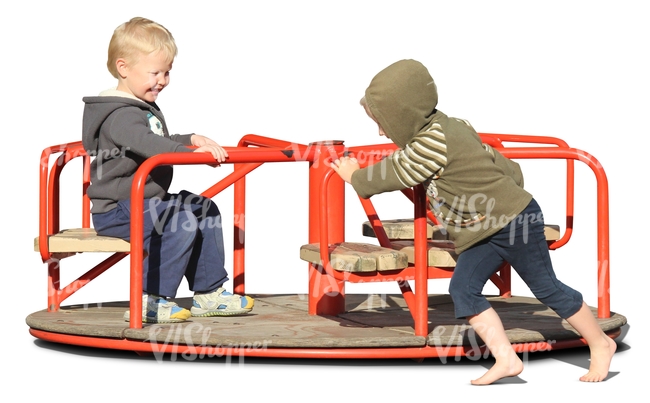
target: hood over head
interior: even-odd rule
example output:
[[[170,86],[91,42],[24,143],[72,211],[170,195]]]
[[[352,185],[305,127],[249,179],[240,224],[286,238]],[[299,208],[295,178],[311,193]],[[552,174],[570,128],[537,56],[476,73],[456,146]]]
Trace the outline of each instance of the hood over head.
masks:
[[[365,101],[372,114],[389,138],[402,149],[419,132],[430,123],[436,111],[438,97],[435,83],[425,66],[414,60],[400,60],[379,72],[372,80],[365,92]]]

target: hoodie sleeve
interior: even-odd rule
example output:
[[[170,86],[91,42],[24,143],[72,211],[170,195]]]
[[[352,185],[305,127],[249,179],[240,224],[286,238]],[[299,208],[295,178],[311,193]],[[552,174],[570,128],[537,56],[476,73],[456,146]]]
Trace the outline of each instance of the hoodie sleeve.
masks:
[[[186,146],[192,146],[191,137],[195,134],[193,133],[191,134],[175,134],[170,136],[171,139]]]
[[[128,150],[142,157],[147,158],[158,154],[170,152],[189,152],[193,151],[182,144],[167,137],[154,133],[149,127],[149,123],[144,114],[137,108],[132,108],[128,107],[117,110],[105,121],[106,131],[110,136],[113,143],[117,146]]]
[[[364,198],[368,198],[376,194],[407,188],[400,180],[397,176],[390,157],[386,157],[378,162],[365,168],[355,171],[351,178],[351,184],[360,197]]]
[[[444,134],[439,125],[435,124],[428,130],[417,135],[403,148],[396,151],[376,164],[355,172],[352,177],[352,184],[355,190],[362,198],[367,198],[375,194],[407,188],[424,182],[435,175],[439,175],[446,165],[447,159],[446,143]]]

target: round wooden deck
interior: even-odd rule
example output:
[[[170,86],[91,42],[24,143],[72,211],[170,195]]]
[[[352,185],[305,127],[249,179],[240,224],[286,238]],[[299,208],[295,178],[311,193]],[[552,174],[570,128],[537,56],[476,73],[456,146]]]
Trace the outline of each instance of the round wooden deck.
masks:
[[[249,315],[234,317],[193,318],[180,324],[143,324],[143,329],[131,329],[122,316],[128,308],[128,301],[62,307],[58,312],[39,311],[31,314],[25,319],[33,336],[47,341],[108,349],[129,350],[144,354],[183,354],[188,357],[226,355],[269,357],[340,358],[418,358],[467,355],[484,351],[482,344],[465,320],[454,319],[452,301],[448,295],[429,295],[429,334],[425,337],[414,335],[412,318],[401,295],[346,295],[346,312],[336,316],[315,316],[307,314],[307,295],[292,294],[287,295],[252,295],[256,300],[255,308]],[[535,299],[526,297],[501,298],[492,296],[491,303],[503,320],[507,333],[516,350],[520,352],[544,351],[585,346],[584,342],[569,324]],[[612,312],[610,318],[598,319],[602,329],[614,339],[628,320],[620,314]],[[180,298],[175,300],[180,306],[191,307],[191,298]]]

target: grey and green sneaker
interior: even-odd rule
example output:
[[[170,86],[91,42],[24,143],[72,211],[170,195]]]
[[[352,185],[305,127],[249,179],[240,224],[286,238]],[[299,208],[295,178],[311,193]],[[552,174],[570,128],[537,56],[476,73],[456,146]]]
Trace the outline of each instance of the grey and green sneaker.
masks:
[[[211,293],[203,294],[195,294],[193,300],[193,305],[191,309],[191,315],[203,317],[216,316],[232,316],[246,314],[251,311],[254,305],[254,299],[250,297],[230,293],[221,287]]]
[[[142,309],[142,322],[147,323],[174,323],[183,322],[192,316],[191,315],[190,311],[184,308],[180,307],[174,302],[168,300],[163,297],[145,294],[143,294]],[[130,311],[126,311],[124,315],[124,321],[130,321]]]

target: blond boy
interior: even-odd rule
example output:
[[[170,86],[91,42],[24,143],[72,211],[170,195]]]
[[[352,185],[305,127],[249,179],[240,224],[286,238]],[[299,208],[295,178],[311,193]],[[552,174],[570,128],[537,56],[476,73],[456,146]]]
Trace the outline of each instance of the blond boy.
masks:
[[[121,25],[115,30],[109,45],[107,66],[109,71],[117,80],[117,88],[102,92],[99,96],[85,97],[82,138],[85,149],[94,158],[91,168],[91,184],[87,191],[92,203],[93,224],[98,234],[122,238],[128,241],[130,237],[130,193],[134,174],[143,161],[156,154],[174,152],[207,152],[213,155],[218,164],[228,158],[227,152],[213,140],[197,134],[170,134],[163,115],[156,103],[159,93],[170,83],[170,72],[177,53],[177,48],[172,34],[163,26],[145,18],[137,17]],[[222,286],[228,279],[224,264],[224,250],[220,211],[211,199],[185,191],[175,194],[168,193],[173,173],[173,166],[159,166],[152,170],[146,182],[144,192],[144,242],[146,257],[143,263],[143,321],[153,323],[169,323],[186,321],[190,316],[224,316],[245,314],[251,311],[255,302],[249,297],[230,294]],[[168,299],[174,297],[184,276],[194,294],[192,310],[180,307]],[[129,320],[130,312],[126,311],[124,319]]]

